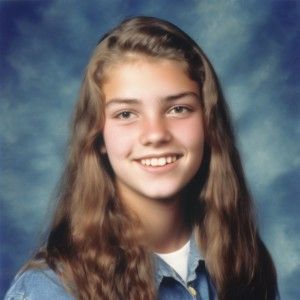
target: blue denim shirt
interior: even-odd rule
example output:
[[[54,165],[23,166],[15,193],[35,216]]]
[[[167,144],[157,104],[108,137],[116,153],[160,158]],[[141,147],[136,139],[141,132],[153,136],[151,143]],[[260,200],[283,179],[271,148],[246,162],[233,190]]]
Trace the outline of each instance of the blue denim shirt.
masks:
[[[155,281],[158,292],[157,299],[162,300],[186,300],[190,299],[213,300],[215,296],[215,291],[212,285],[205,267],[204,261],[200,254],[194,238],[191,238],[190,249],[188,260],[188,273],[187,282],[184,282],[178,274],[165,262],[159,256],[154,255],[156,270]],[[6,295],[4,300],[74,300],[74,297],[67,292],[63,286],[57,274],[50,269],[31,269],[17,275]]]
[[[186,282],[177,274],[175,270],[162,259],[159,256],[155,255],[156,265],[156,271],[155,280],[158,293],[157,300],[186,300],[191,299],[212,300],[216,299],[216,293],[205,266],[204,260],[200,253],[195,240],[193,236],[191,237],[190,248],[188,259],[188,269],[187,280]]]

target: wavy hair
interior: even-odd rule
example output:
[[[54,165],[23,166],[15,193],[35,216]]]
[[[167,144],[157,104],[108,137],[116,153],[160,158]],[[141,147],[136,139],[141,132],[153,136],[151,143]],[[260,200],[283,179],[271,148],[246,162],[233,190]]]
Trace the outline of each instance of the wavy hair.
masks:
[[[150,17],[136,17],[123,22],[117,27],[103,36],[92,55],[87,67],[74,117],[67,164],[61,180],[58,205],[46,244],[36,255],[36,259],[44,259],[49,266],[60,275],[67,288],[79,299],[154,299],[156,294],[154,286],[154,272],[152,256],[143,240],[143,233],[139,220],[131,215],[117,198],[114,183],[114,176],[106,157],[101,154],[102,132],[105,120],[102,86],[110,67],[125,60],[129,60],[141,55],[154,59],[169,59],[183,63],[188,76],[199,84],[202,95],[201,99],[203,110],[206,142],[204,159],[201,169],[189,187],[195,192],[192,203],[195,208],[190,216],[196,231],[200,248],[205,258],[206,266],[215,286],[220,300],[249,299],[274,299],[277,292],[276,272],[269,254],[259,236],[255,223],[251,197],[247,188],[226,105],[215,73],[207,57],[195,42],[185,33],[169,22]]]

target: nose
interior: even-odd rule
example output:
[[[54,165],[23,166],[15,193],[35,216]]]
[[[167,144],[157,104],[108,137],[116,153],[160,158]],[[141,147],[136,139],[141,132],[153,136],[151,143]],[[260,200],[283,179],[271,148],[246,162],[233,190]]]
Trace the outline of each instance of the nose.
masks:
[[[141,131],[140,140],[141,143],[145,146],[158,146],[162,144],[168,143],[171,139],[171,134],[168,127],[167,121],[165,120],[161,117],[154,117],[152,120],[148,119],[143,121],[143,127]]]

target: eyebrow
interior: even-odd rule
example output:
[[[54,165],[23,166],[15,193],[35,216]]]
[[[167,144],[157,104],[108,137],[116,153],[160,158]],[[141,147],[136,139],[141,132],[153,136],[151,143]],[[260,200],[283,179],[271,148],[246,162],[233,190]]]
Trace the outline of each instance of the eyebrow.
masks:
[[[199,99],[199,95],[197,93],[193,92],[184,92],[176,94],[163,97],[159,100],[165,102],[170,102],[175,101],[182,98],[189,97],[191,96],[196,98]],[[133,98],[113,98],[108,101],[105,106],[108,107],[115,104],[139,104],[141,101],[139,99]]]

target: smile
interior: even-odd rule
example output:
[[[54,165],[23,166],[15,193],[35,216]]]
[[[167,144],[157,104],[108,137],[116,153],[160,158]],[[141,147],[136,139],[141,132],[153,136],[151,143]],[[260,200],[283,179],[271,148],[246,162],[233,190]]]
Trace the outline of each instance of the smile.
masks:
[[[179,159],[179,156],[173,155],[174,156],[170,156],[155,158],[149,158],[140,160],[140,163],[145,166],[159,167],[164,166],[168,164],[169,164],[173,163]]]

